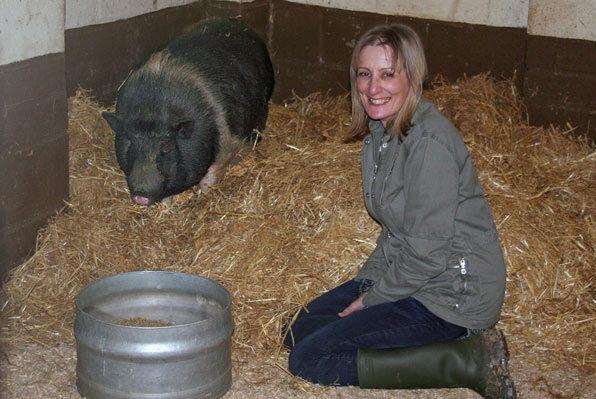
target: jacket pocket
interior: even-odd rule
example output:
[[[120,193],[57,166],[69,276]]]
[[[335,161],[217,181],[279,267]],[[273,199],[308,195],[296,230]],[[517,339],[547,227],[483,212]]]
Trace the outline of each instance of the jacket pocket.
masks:
[[[471,263],[470,264],[469,256],[463,255],[459,255],[451,259],[449,266],[449,273],[452,279],[451,283],[456,301],[455,307],[461,310],[465,310],[472,301],[470,301],[471,298],[478,294],[478,279],[476,275],[476,271]]]

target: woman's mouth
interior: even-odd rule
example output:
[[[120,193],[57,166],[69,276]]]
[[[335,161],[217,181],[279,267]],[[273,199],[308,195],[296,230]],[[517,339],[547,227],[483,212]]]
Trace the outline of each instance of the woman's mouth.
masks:
[[[369,103],[376,106],[383,105],[389,102],[390,101],[390,97],[387,97],[383,98],[369,98]]]

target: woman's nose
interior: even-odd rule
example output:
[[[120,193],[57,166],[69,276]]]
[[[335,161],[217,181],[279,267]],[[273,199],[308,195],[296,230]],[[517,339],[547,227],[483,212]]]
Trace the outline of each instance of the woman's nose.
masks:
[[[379,83],[378,79],[374,78],[370,80],[369,89],[368,87],[369,95],[371,95],[377,94],[381,91],[381,87]]]

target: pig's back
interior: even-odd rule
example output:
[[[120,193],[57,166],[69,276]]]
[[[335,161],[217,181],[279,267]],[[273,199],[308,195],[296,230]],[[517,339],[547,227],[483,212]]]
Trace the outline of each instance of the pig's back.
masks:
[[[186,33],[170,42],[166,48],[167,52],[181,63],[192,65],[200,76],[202,81],[220,102],[226,113],[232,134],[240,136],[251,135],[254,128],[262,129],[267,115],[267,104],[272,93],[274,81],[272,65],[265,45],[261,39],[241,21],[231,19],[206,21],[195,26]]]

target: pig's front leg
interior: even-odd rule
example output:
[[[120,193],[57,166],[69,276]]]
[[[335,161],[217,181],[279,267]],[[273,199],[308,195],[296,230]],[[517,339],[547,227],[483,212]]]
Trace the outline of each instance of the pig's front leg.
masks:
[[[219,169],[218,165],[214,162],[209,168],[206,174],[199,183],[199,186],[202,192],[208,192],[209,188],[218,182],[218,177]]]

